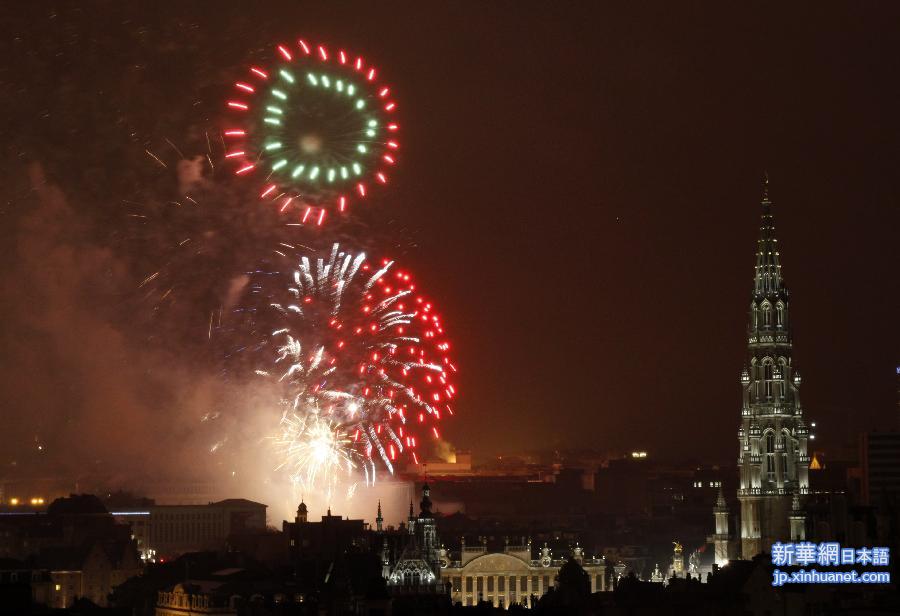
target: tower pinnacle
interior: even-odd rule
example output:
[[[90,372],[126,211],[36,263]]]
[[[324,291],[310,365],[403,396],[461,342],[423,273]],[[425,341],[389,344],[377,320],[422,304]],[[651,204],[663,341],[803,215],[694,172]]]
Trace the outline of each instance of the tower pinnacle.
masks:
[[[775,235],[774,219],[772,211],[772,203],[769,197],[769,179],[766,173],[763,184],[763,192],[761,201],[762,209],[760,231],[758,243],[754,282],[754,293],[758,296],[776,295],[783,289],[783,283],[781,273],[780,256]]]

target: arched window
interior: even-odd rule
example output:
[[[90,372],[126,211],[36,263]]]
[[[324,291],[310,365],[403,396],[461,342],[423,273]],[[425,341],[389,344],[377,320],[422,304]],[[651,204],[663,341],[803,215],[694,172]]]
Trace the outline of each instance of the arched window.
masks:
[[[775,436],[773,431],[769,430],[764,434],[765,460],[765,470],[768,481],[775,481]]]
[[[777,312],[776,317],[777,321],[776,322],[778,327],[783,327],[786,325],[785,314],[785,307],[782,302],[778,302],[776,306],[776,310]]]
[[[758,308],[754,302],[751,306],[751,328],[754,329],[758,328],[759,325],[758,320]]]
[[[764,302],[761,307],[763,319],[763,326],[767,327],[771,326],[771,306],[768,302]]]
[[[768,357],[763,360],[763,370],[764,394],[767,399],[771,398],[773,394],[773,362],[771,358]]]

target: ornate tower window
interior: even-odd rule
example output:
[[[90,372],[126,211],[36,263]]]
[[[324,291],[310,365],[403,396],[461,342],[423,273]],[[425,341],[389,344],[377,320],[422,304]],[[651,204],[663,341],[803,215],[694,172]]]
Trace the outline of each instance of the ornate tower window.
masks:
[[[776,306],[776,322],[777,326],[782,327],[786,326],[785,315],[785,307],[782,302],[778,302]]]
[[[767,431],[765,435],[765,460],[767,481],[775,482],[775,436],[773,431]]]
[[[766,358],[763,362],[763,370],[764,392],[765,397],[767,400],[772,398],[773,392],[773,363],[770,358]]]
[[[771,326],[771,316],[772,318],[771,309],[771,305],[767,302],[763,302],[762,307],[763,324],[766,328]]]

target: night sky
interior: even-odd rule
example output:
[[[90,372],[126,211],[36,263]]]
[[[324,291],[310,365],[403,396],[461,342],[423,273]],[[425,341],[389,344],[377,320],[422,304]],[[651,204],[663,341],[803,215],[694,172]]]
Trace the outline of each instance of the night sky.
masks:
[[[895,365],[900,363],[898,260],[900,129],[900,7],[895,3],[762,4],[725,8],[718,3],[659,3],[629,12],[582,3],[516,2],[480,3],[280,3],[167,4],[130,10],[114,2],[4,7],[8,34],[0,44],[0,128],[3,147],[2,266],[0,407],[15,427],[2,437],[12,459],[32,435],[89,441],[91,454],[101,457],[126,425],[133,444],[163,430],[177,449],[179,433],[202,413],[204,394],[193,391],[191,369],[204,347],[179,335],[157,342],[183,361],[176,371],[166,359],[142,360],[143,320],[122,313],[149,267],[140,241],[131,242],[124,200],[140,201],[155,170],[144,151],[169,139],[188,148],[198,125],[215,125],[228,81],[248,60],[269,54],[273,43],[300,35],[361,50],[377,64],[398,95],[404,130],[402,167],[386,196],[372,204],[370,247],[399,251],[442,308],[462,369],[457,416],[443,427],[451,443],[483,456],[525,449],[576,448],[647,449],[654,455],[734,462],[745,342],[763,172],[768,171],[785,276],[792,295],[795,353],[806,416],[818,424],[816,447],[833,453],[859,430],[898,425]],[[36,164],[59,191],[62,206],[28,189]],[[160,407],[185,419],[146,419]],[[193,319],[189,307],[165,319]],[[72,273],[47,272],[51,264],[67,265]],[[154,373],[152,393],[141,374]]]

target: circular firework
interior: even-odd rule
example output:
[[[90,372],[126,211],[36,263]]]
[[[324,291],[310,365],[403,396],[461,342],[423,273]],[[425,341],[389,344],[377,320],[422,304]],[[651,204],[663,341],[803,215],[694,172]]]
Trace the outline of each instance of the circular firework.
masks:
[[[277,378],[285,392],[286,409],[279,441],[293,479],[306,484],[329,468],[362,468],[367,483],[373,482],[379,465],[393,474],[396,461],[403,456],[418,464],[417,449],[428,439],[440,439],[439,420],[453,414],[451,403],[457,393],[452,379],[457,369],[449,354],[450,344],[434,305],[418,291],[409,272],[396,268],[392,261],[369,262],[364,254],[344,253],[335,243],[328,256],[312,259],[303,255],[288,271],[260,272],[250,285],[251,298],[245,308],[269,333],[256,349],[270,352],[274,367],[256,372]]]
[[[364,198],[374,184],[387,184],[389,168],[396,163],[398,125],[392,118],[396,108],[388,87],[378,81],[376,69],[357,56],[352,56],[343,50],[330,51],[323,45],[315,45],[300,39],[295,46],[278,44],[276,60],[269,66],[251,66],[244,79],[235,83],[235,96],[226,102],[228,109],[239,117],[237,124],[223,131],[229,147],[225,157],[234,160],[236,175],[255,175],[265,178],[260,191],[260,199],[273,202],[281,211],[296,210],[302,222],[322,225],[330,208],[345,212],[352,197]]]

